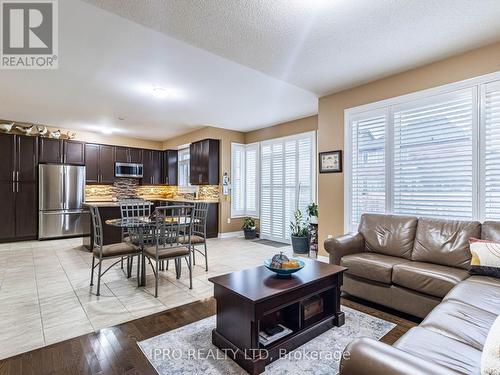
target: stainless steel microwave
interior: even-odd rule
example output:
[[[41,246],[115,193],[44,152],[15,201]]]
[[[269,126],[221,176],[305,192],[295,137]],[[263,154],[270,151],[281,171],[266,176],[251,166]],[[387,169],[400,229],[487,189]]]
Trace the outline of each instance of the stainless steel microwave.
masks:
[[[129,163],[124,163],[116,162],[115,165],[115,177],[138,178],[142,178],[143,176],[143,164]]]

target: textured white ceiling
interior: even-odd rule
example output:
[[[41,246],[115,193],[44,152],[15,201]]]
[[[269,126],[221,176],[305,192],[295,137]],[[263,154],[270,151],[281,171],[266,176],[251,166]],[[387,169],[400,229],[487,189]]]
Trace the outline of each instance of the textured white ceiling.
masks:
[[[455,54],[500,39],[500,0],[84,0],[122,16],[209,51],[321,95],[366,82]]]
[[[116,134],[156,140],[162,140],[207,125],[243,131],[267,126],[317,113],[318,98],[312,93],[247,67],[198,48],[86,3],[78,0],[60,0],[59,5],[59,69],[51,71],[43,70],[0,70],[0,118],[54,125],[64,128],[98,131],[112,129]],[[175,89],[177,98],[157,99],[150,94],[153,84]]]

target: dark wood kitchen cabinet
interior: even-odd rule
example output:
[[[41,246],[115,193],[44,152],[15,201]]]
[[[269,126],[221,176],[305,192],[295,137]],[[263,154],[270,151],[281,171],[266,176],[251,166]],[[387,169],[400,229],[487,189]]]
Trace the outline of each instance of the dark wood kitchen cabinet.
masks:
[[[141,149],[133,148],[129,148],[130,163],[134,163],[141,164],[143,163],[143,150]]]
[[[0,168],[0,181],[19,182],[19,181],[32,182],[37,182],[37,153],[38,142],[36,137],[6,134],[0,134],[0,157],[2,161]]]
[[[143,149],[130,148],[126,147],[116,146],[115,149],[115,162],[127,163],[131,163],[142,164],[143,162]]]
[[[69,140],[64,140],[64,154],[63,161],[68,164],[75,165],[85,165],[85,143]]]
[[[86,143],[85,148],[86,183],[91,183],[113,184],[114,180],[114,171],[115,147],[107,145],[87,144]]]
[[[39,137],[39,163],[64,163],[64,149],[63,140],[48,138]]]
[[[16,214],[16,209],[15,190],[16,182],[10,182],[0,181],[0,204],[2,208],[2,225],[0,225],[0,241],[7,241],[11,240],[15,238]]]
[[[122,163],[130,163],[129,148],[123,147],[115,147],[115,162]]]
[[[36,182],[18,182],[16,187],[15,204],[15,234],[17,239],[33,239],[37,237],[38,225],[38,201],[37,197],[38,187]]]
[[[162,170],[163,174],[162,182],[167,185],[172,186],[177,186],[178,162],[178,150],[167,150],[163,152],[163,166]]]
[[[143,176],[142,183],[147,185],[148,184],[162,184],[162,152],[154,150],[143,150]]]
[[[206,139],[190,144],[190,181],[191,185],[219,185],[219,140],[213,139]]]
[[[0,166],[0,198],[0,207],[2,207],[2,224],[0,228],[0,241],[9,241],[33,239],[37,239],[38,208],[37,169],[38,141],[36,137],[0,134],[0,156],[3,162]]]

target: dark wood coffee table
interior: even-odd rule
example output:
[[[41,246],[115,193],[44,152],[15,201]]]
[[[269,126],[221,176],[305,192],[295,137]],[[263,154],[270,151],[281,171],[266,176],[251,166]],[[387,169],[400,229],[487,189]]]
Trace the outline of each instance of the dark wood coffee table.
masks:
[[[346,268],[308,259],[303,259],[306,264],[304,268],[288,278],[280,278],[263,266],[214,277],[209,279],[214,285],[214,296],[217,302],[216,328],[212,331],[212,342],[252,375],[264,372],[266,365],[324,332],[335,326],[344,325],[344,314],[340,309],[340,289]],[[266,346],[259,342],[259,332],[280,323],[291,330],[290,334]],[[304,306],[313,299],[318,300],[318,296],[323,300],[323,311],[305,320]]]

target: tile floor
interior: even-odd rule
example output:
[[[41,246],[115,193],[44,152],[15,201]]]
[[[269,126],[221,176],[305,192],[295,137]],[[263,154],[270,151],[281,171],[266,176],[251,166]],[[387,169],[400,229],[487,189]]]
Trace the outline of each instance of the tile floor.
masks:
[[[0,330],[0,359],[131,320],[212,296],[213,288],[208,278],[213,276],[259,265],[267,258],[280,251],[291,254],[291,247],[279,249],[239,238],[209,239],[209,272],[205,272],[202,257],[193,269],[193,289],[189,290],[188,272],[184,262],[181,279],[177,280],[173,271],[161,272],[159,298],[154,298],[154,278],[151,268],[147,268],[147,287],[138,288],[134,270],[133,278],[127,279],[118,264],[104,275],[101,286],[101,296],[95,296],[95,286],[90,288],[91,253],[81,246],[82,239],[68,239],[48,241],[36,241],[0,244]]]

